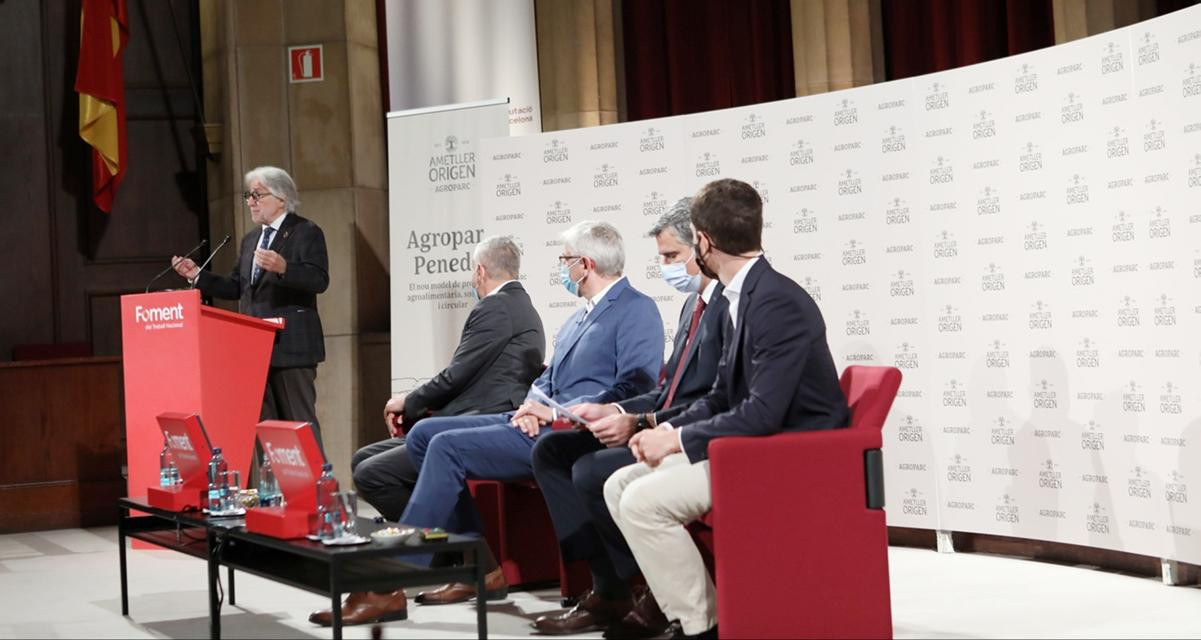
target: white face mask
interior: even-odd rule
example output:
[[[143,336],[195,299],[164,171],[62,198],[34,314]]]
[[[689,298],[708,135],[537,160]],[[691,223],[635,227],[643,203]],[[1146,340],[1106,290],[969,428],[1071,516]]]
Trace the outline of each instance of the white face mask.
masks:
[[[661,270],[662,276],[665,282],[677,290],[683,293],[701,293],[701,274],[693,275],[687,274],[687,264],[692,258],[691,254],[690,257],[680,262],[661,265]]]

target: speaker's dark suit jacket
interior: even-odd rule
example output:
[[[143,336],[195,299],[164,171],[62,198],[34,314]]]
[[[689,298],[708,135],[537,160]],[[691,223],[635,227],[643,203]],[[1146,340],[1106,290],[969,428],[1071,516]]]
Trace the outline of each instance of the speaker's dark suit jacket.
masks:
[[[237,262],[229,278],[206,271],[200,273],[197,285],[204,293],[218,298],[238,300],[240,313],[262,318],[282,317],[285,321],[285,329],[277,332],[270,367],[312,367],[325,359],[323,331],[315,297],[326,290],[329,283],[327,250],[323,232],[315,223],[295,213],[288,213],[272,238],[269,249],[280,254],[287,263],[284,275],[264,271],[257,283],[251,284],[255,252],[262,237],[262,227],[256,227],[242,238]]]
[[[706,459],[709,440],[725,436],[760,436],[785,431],[818,430],[845,427],[849,421],[849,410],[828,345],[824,320],[815,302],[799,285],[776,271],[761,257],[749,270],[738,299],[737,328],[732,330],[727,319],[725,326],[729,333],[716,382],[707,394],[672,420],[670,424],[680,428],[683,447],[690,460],[696,462]]]
[[[541,373],[545,350],[545,337],[542,323],[526,291],[519,282],[510,282],[477,303],[467,318],[459,344],[449,365],[430,380],[409,393],[406,398],[404,410],[404,424],[411,425],[430,414],[436,416],[502,413],[517,408],[523,401],[533,380]]]
[[[671,356],[665,367],[665,376],[663,382],[651,391],[618,403],[627,413],[641,413],[654,411],[657,422],[661,423],[670,420],[708,392],[716,379],[723,346],[723,325],[728,319],[728,301],[722,294],[724,287],[718,282],[702,314],[696,336],[689,348],[685,352],[688,330],[696,305],[701,298],[699,294],[692,294],[686,301],[681,312]],[[684,369],[670,407],[665,406],[673,377],[682,359]]]

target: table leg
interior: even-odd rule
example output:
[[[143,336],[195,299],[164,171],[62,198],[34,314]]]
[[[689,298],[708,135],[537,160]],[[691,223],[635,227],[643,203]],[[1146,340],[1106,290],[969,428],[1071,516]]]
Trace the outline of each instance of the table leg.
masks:
[[[332,627],[332,631],[334,640],[341,640],[342,636],[342,623],[341,600],[340,594],[334,593],[331,599]]]
[[[482,561],[487,542],[481,537],[475,549],[474,556],[476,587],[477,628],[479,640],[487,640],[487,602],[485,586],[485,573],[483,569]]]
[[[220,578],[219,573],[220,560],[217,556],[217,542],[215,533],[211,529],[207,532],[208,554],[208,582],[210,613],[210,636],[213,640],[217,640],[221,637],[220,622],[220,613],[221,603],[218,597],[218,591]]]
[[[118,541],[119,551],[120,577],[121,605],[121,612],[123,616],[128,616],[129,612],[128,599],[127,566],[127,558],[125,528],[125,524],[128,517],[128,510],[119,507]]]
[[[228,567],[227,571],[228,579],[228,601],[231,606],[236,606],[235,593],[235,583],[234,570],[232,567]]]
[[[340,586],[338,580],[338,567],[336,561],[330,564],[329,571],[331,602],[331,608],[332,636],[334,640],[341,640],[342,636],[342,622],[341,597]]]

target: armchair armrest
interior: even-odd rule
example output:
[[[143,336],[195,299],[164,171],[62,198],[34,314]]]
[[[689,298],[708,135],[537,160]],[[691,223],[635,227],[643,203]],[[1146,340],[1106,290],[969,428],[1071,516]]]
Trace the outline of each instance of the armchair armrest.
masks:
[[[888,583],[887,570],[887,533],[884,510],[869,506],[867,468],[879,465],[880,431],[875,429],[841,429],[826,431],[795,432],[763,437],[730,437],[714,440],[709,446],[713,539],[718,555],[716,570],[719,616],[737,637],[779,637],[779,630],[761,621],[785,611],[795,612],[788,618],[804,621],[786,624],[790,636],[891,635],[887,620]],[[884,616],[863,617],[863,602],[884,603]],[[771,581],[772,589],[752,589],[765,581]],[[848,593],[862,594],[863,599],[846,597]],[[802,605],[798,605],[797,594],[805,594]]]

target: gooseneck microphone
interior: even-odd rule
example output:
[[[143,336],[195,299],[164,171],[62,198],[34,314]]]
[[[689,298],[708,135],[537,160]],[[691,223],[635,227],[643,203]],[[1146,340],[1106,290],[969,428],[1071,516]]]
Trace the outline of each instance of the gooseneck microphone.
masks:
[[[195,288],[201,271],[210,263],[218,252],[230,241],[231,237],[227,234],[221,243],[211,252],[209,256],[199,268],[196,279],[192,281],[189,288]]]
[[[175,262],[171,262],[168,267],[159,272],[146,286],[144,293],[149,293],[151,286],[160,278],[167,273],[174,269],[177,263]],[[195,247],[181,258],[181,260],[189,258],[202,248],[207,245],[208,240],[204,239]]]

